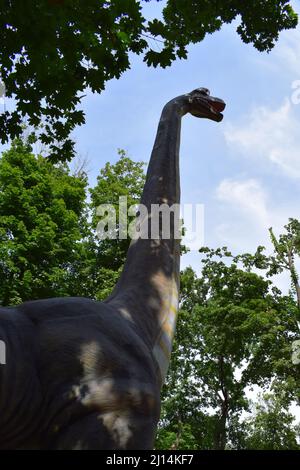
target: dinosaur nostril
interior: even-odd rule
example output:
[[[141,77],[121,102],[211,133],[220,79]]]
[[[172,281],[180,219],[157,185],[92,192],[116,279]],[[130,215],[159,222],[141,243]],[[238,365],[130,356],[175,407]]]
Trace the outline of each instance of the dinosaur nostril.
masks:
[[[195,90],[199,93],[205,96],[209,96],[210,95],[210,91],[206,88],[200,88],[197,90]]]

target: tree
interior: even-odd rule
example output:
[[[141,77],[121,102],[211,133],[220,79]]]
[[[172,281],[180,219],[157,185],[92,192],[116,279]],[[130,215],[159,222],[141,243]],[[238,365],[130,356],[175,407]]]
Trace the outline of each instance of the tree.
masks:
[[[294,399],[300,403],[300,341],[299,337],[300,321],[300,297],[299,274],[297,271],[297,266],[300,256],[300,221],[290,218],[288,224],[284,226],[284,232],[276,237],[272,228],[269,229],[270,236],[274,250],[271,255],[266,255],[264,246],[259,246],[256,252],[253,256],[250,254],[245,254],[238,257],[249,269],[256,268],[265,270],[267,277],[271,277],[285,271],[289,273],[291,282],[290,298],[293,302],[296,298],[297,308],[293,308],[295,325],[298,325],[298,333],[295,337],[291,345],[290,354],[290,360],[281,365],[281,369],[285,371],[285,380],[286,392],[290,394],[290,398]]]
[[[101,218],[97,213],[97,208],[102,205],[109,204],[113,207],[116,215],[116,229],[110,235],[112,239],[104,239],[99,241],[99,250],[101,251],[102,263],[106,267],[110,267],[117,270],[123,265],[130,242],[128,235],[128,226],[130,222],[129,217],[127,221],[128,208],[133,208],[134,214],[131,214],[131,221],[135,220],[134,213],[140,201],[145,179],[144,167],[146,163],[140,162],[135,162],[129,158],[124,150],[119,150],[118,153],[120,158],[114,165],[107,163],[100,171],[95,188],[90,189],[92,216],[92,225],[95,229]],[[121,204],[124,208],[123,221],[122,235],[120,232]]]
[[[128,237],[121,239],[118,235],[118,226],[119,196],[126,196],[128,208],[139,202],[145,178],[143,162],[135,162],[129,158],[123,150],[119,150],[119,159],[114,165],[107,163],[98,176],[96,186],[90,189],[91,201],[88,205],[86,198],[87,180],[84,170],[72,175],[66,163],[62,164],[54,164],[47,159],[33,154],[30,144],[17,139],[8,151],[4,152],[0,160],[0,304],[7,305],[40,298],[71,295],[88,297],[102,300],[110,294],[120,274],[130,241]],[[117,214],[117,224],[113,239],[99,240],[96,230],[98,221],[97,207],[102,204],[112,204]]]
[[[274,256],[271,257],[268,264],[268,277],[279,273],[285,270],[289,271],[291,280],[292,290],[296,297],[298,308],[298,319],[300,323],[300,294],[299,275],[296,269],[295,259],[300,257],[300,222],[295,219],[289,219],[288,225],[284,225],[285,233],[281,234],[277,240],[272,228],[269,229],[271,239],[274,249]]]
[[[163,406],[161,418],[157,433],[155,449],[159,449],[188,450],[213,449],[213,438],[216,420],[214,416],[210,416],[198,410],[195,412],[187,415],[181,414],[179,419],[173,419],[175,420],[170,422],[166,406]],[[177,403],[177,407],[179,407],[181,403]]]
[[[224,449],[228,441],[228,436],[236,426],[236,422],[241,412],[249,409],[246,393],[246,387],[251,387],[255,384],[265,387],[271,384],[274,378],[290,378],[292,373],[296,375],[296,367],[290,362],[290,348],[297,331],[294,313],[297,307],[290,297],[283,296],[269,281],[254,273],[241,268],[234,262],[228,265],[228,259],[233,258],[226,248],[213,250],[204,247],[201,251],[204,255],[202,274],[199,279],[192,270],[188,269],[182,274],[181,305],[174,349],[165,392],[163,419],[161,426],[160,439],[164,430],[175,433],[178,439],[183,427],[196,421],[200,429],[206,429],[206,435],[197,444],[198,448]]]
[[[15,96],[17,109],[11,113],[7,111],[0,115],[0,136],[2,143],[22,134],[22,120],[27,116],[29,125],[40,129],[43,122],[44,129],[39,136],[42,143],[49,144],[52,160],[68,160],[73,156],[74,144],[69,136],[74,127],[85,122],[84,112],[77,108],[86,87],[98,93],[103,91],[106,81],[118,77],[130,67],[130,54],[144,54],[144,60],[149,65],[167,67],[177,58],[187,58],[187,44],[201,42],[205,36],[221,29],[222,25],[238,18],[237,32],[245,43],[251,43],[260,51],[271,51],[281,30],[297,27],[297,16],[288,0],[257,0],[250,2],[232,0],[225,2],[214,0],[167,0],[163,7],[163,19],[148,20],[142,16],[142,0],[89,0],[84,2],[77,0],[59,0],[13,1],[0,0],[0,78],[5,84],[7,97]],[[161,53],[151,49],[146,39],[150,36],[163,42]]]
[[[260,397],[259,403],[253,404],[253,416],[244,421],[244,427],[246,431],[245,444],[245,448],[249,449],[268,450],[300,450],[300,445],[299,441],[300,435],[300,427],[294,424],[295,417],[289,411],[289,402],[285,399],[284,394],[265,394]]]
[[[0,301],[2,305],[16,304],[22,301],[55,296],[70,295],[70,280],[72,276],[73,264],[80,256],[80,241],[85,234],[86,205],[85,201],[87,180],[84,176],[76,177],[71,175],[66,165],[55,165],[43,158],[32,154],[30,145],[16,139],[9,150],[3,154],[0,160]]]
[[[126,238],[120,238],[119,230],[120,226],[119,197],[127,198],[127,209],[139,203],[145,179],[144,162],[135,162],[129,158],[124,150],[119,150],[119,160],[114,164],[107,163],[100,171],[96,186],[90,189],[91,201],[89,208],[91,212],[91,220],[88,235],[83,242],[84,254],[76,263],[73,289],[80,295],[91,297],[102,301],[110,294],[118,279],[124,264],[130,240],[126,232]],[[97,208],[103,204],[110,204],[115,211],[116,217],[116,227],[110,235],[114,238],[99,239],[97,235],[97,226],[101,218],[97,213]]]

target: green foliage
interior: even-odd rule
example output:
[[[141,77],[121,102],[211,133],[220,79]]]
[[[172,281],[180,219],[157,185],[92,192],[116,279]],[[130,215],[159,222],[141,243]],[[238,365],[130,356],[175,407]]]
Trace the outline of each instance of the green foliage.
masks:
[[[211,34],[221,29],[223,23],[230,23],[240,15],[237,31],[244,43],[253,43],[254,47],[260,51],[269,51],[273,48],[281,30],[296,27],[297,23],[297,16],[288,1],[264,0],[258,0],[254,2],[232,1],[222,2],[207,0],[168,0],[163,12],[163,20],[155,20],[149,22],[148,30],[154,35],[164,38],[164,49],[160,52],[148,51],[145,58],[148,64],[165,66],[169,65],[176,57],[187,58],[187,46],[191,43],[201,42],[207,34]]]
[[[296,296],[299,311],[296,314],[300,321],[300,295],[299,276],[296,269],[296,265],[300,257],[300,223],[298,220],[290,218],[288,224],[284,226],[284,232],[277,237],[275,235],[272,228],[269,229],[270,237],[274,250],[272,255],[268,256],[264,253],[265,248],[263,246],[259,246],[255,254],[244,254],[236,257],[236,261],[242,261],[250,270],[254,267],[261,269],[265,269],[267,277],[271,277],[287,270],[290,273],[292,293]]]
[[[76,266],[76,273],[74,277],[74,285],[73,290],[77,291],[78,295],[86,296],[94,298],[98,300],[103,300],[110,294],[120,275],[126,256],[130,241],[130,238],[122,239],[119,238],[119,196],[127,197],[127,206],[136,205],[140,200],[145,179],[145,175],[143,171],[144,163],[132,161],[123,150],[119,150],[119,159],[114,165],[107,163],[97,178],[97,184],[94,188],[90,189],[91,201],[89,206],[91,213],[91,222],[88,235],[83,242],[83,248],[84,254],[78,262]],[[111,204],[114,208],[116,212],[116,230],[114,235],[115,239],[106,239],[100,240],[97,236],[96,230],[98,222],[101,218],[97,215],[97,208],[102,204]]]
[[[289,271],[291,279],[292,289],[297,298],[299,312],[298,313],[298,319],[300,322],[300,295],[299,276],[295,264],[297,257],[299,261],[300,253],[300,222],[295,219],[289,219],[289,223],[284,228],[286,233],[280,234],[278,240],[273,232],[272,228],[270,228],[270,235],[274,248],[274,255],[269,258],[268,263],[268,275],[271,276],[279,273],[285,270]]]
[[[80,101],[83,90],[88,87],[94,92],[102,92],[106,81],[120,76],[129,66],[128,52],[140,53],[146,47],[146,42],[140,37],[143,30],[143,19],[141,15],[139,2],[132,0],[112,1],[90,0],[85,2],[70,0],[59,1],[53,0],[39,0],[33,3],[27,0],[7,2],[3,0],[0,4],[1,46],[0,58],[2,79],[5,83],[7,96],[15,95],[17,102],[17,110],[11,113],[6,112],[0,116],[1,138],[3,142],[7,141],[6,135],[13,137],[21,134],[22,116],[28,116],[28,125],[37,126],[43,121],[46,127],[40,136],[42,142],[49,145],[54,159],[70,159],[73,153],[73,143],[68,136],[75,126],[85,122],[84,113],[76,108]],[[63,141],[62,147],[58,149],[54,141]]]
[[[189,450],[214,449],[214,432],[216,425],[216,417],[204,413],[198,410],[191,410],[185,414],[180,408],[182,402],[178,402],[176,406],[174,399],[174,403],[165,402],[162,411],[161,419],[156,438],[155,449],[174,449]],[[176,407],[177,413],[173,414],[171,411],[171,406]],[[172,418],[168,413],[172,413]]]
[[[68,295],[68,286],[73,264],[79,256],[77,245],[84,234],[85,226],[85,191],[87,182],[85,178],[71,176],[66,166],[55,166],[41,157],[35,157],[31,152],[31,147],[17,139],[12,145],[11,149],[4,153],[0,161],[0,302],[4,305],[18,303],[24,300],[63,295]]]
[[[95,230],[97,223],[96,208],[102,203],[111,203],[118,210],[119,196],[128,196],[128,206],[135,204],[139,201],[145,178],[143,170],[144,164],[140,162],[134,163],[121,149],[119,153],[120,159],[113,165],[108,163],[100,172],[96,187],[91,189],[91,203],[87,205],[86,198],[87,180],[83,171],[77,176],[71,175],[66,164],[57,165],[46,159],[32,154],[30,145],[17,139],[0,160],[0,301],[2,305],[15,304],[31,299],[70,295],[84,296],[104,300],[111,292],[117,281],[124,263],[130,240],[99,240]]]
[[[265,248],[260,245],[254,255],[248,254],[244,254],[236,257],[235,262],[242,262],[246,265],[248,270],[256,268],[265,270],[266,276],[270,278],[273,276],[283,272],[289,273],[291,282],[290,299],[290,303],[289,310],[293,316],[296,334],[292,337],[295,340],[294,345],[299,341],[300,315],[300,295],[299,274],[296,268],[299,262],[300,256],[300,221],[290,218],[288,224],[284,226],[284,232],[277,237],[275,235],[272,228],[269,229],[270,236],[273,246],[273,253],[269,256],[264,253]],[[300,391],[299,384],[300,370],[299,366],[295,365],[291,367],[291,362],[279,357],[276,365],[284,375],[284,382],[285,392],[300,404]],[[293,347],[292,343],[289,353],[292,355]],[[296,299],[296,306],[294,300],[294,299]]]
[[[202,261],[203,265],[200,279],[189,267],[181,275],[181,304],[171,365],[164,392],[163,418],[158,436],[159,442],[163,442],[164,432],[178,434],[180,427],[188,425],[193,429],[192,423],[198,422],[196,445],[190,438],[190,443],[198,449],[224,449],[232,435],[240,433],[237,424],[240,413],[248,410],[249,405],[245,389],[258,385],[264,388],[274,382],[289,381],[296,377],[299,369],[291,363],[290,351],[292,342],[297,334],[297,325],[295,321],[295,311],[297,307],[291,298],[282,296],[278,290],[273,288],[271,282],[247,269],[243,269],[234,262],[228,263],[233,257],[226,248],[213,250],[204,247],[201,251],[205,256]],[[290,388],[294,400],[297,387],[295,380]],[[208,428],[206,419],[211,424]]]
[[[112,234],[115,238],[113,239],[99,240],[98,244],[98,249],[101,254],[102,266],[111,268],[116,271],[123,265],[130,241],[126,234],[126,238],[120,238],[120,224],[119,197],[127,198],[123,207],[128,209],[132,206],[138,206],[141,196],[145,180],[144,168],[145,164],[142,162],[135,162],[130,159],[122,149],[118,151],[120,158],[116,164],[106,163],[105,167],[100,171],[95,188],[90,190],[91,197],[92,221],[93,228],[96,229],[98,222],[102,219],[97,214],[97,208],[102,204],[111,204],[115,210],[116,216],[116,231]],[[131,217],[132,222],[136,217]]]
[[[300,428],[294,424],[294,416],[289,412],[288,401],[285,400],[284,395],[280,394],[273,395],[271,394],[264,394],[260,399],[258,403],[254,404],[253,408],[253,416],[245,421],[244,425],[246,433],[245,442],[245,448],[249,449],[268,450],[300,450],[299,438],[300,436]]]
[[[167,67],[177,58],[187,58],[187,45],[202,41],[205,36],[221,29],[223,24],[238,20],[237,32],[245,43],[251,43],[260,51],[269,51],[277,41],[280,31],[297,27],[297,16],[288,0],[257,0],[250,2],[232,0],[224,2],[213,0],[167,0],[163,12],[163,19],[148,20],[142,16],[142,0],[85,0],[59,0],[13,1],[0,0],[0,77],[5,83],[7,96],[16,98],[16,110],[0,114],[0,138],[3,143],[22,134],[22,121],[26,116],[30,126],[41,129],[40,124],[44,123],[44,128],[40,133],[40,140],[49,146],[52,161],[69,160],[74,154],[74,144],[69,136],[74,127],[85,122],[84,113],[78,107],[86,87],[97,93],[102,92],[108,80],[121,77],[122,73],[130,68],[130,54],[144,54],[144,60],[149,65]],[[164,42],[162,49],[159,53],[150,47],[145,38],[149,35]]]

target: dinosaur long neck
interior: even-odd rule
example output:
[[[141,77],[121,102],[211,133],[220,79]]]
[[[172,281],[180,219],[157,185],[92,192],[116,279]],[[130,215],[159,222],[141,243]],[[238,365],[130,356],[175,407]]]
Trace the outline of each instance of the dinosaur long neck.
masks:
[[[175,330],[178,307],[180,244],[176,230],[178,214],[171,217],[170,236],[164,239],[160,225],[158,239],[151,239],[151,229],[154,223],[153,204],[169,207],[180,203],[179,155],[181,116],[186,113],[180,97],[168,103],[163,109],[148,169],[141,201],[151,215],[145,218],[144,225],[148,229],[149,239],[139,238],[131,242],[123,272],[113,294],[108,301],[112,301],[117,304],[121,313],[135,323],[144,340],[153,351],[159,367],[162,383],[165,377],[170,359],[172,343]]]

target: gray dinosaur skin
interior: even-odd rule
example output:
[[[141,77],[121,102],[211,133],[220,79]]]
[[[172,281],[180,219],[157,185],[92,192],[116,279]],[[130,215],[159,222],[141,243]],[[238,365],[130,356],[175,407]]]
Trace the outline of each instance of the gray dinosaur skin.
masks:
[[[1,448],[99,449],[132,448],[142,449],[151,447],[155,426],[158,416],[159,391],[151,352],[140,338],[135,327],[111,306],[83,298],[57,298],[27,302],[16,308],[1,308],[1,335],[7,345],[6,365],[1,367],[0,408],[0,438]]]
[[[159,319],[163,305],[164,294],[174,278],[179,282],[179,242],[171,236],[171,240],[136,240],[130,245],[123,273],[111,296],[103,303],[79,297],[55,298],[26,302],[16,307],[0,307],[0,339],[6,343],[6,365],[0,365],[0,449],[152,449],[160,410],[160,391],[162,383],[158,365],[152,352],[160,327]],[[142,201],[148,208],[153,203],[169,203],[179,202],[179,149],[181,117],[188,112],[197,117],[207,118],[219,122],[222,118],[221,112],[225,106],[223,101],[210,97],[207,89],[199,89],[170,101],[163,110],[148,170]]]

